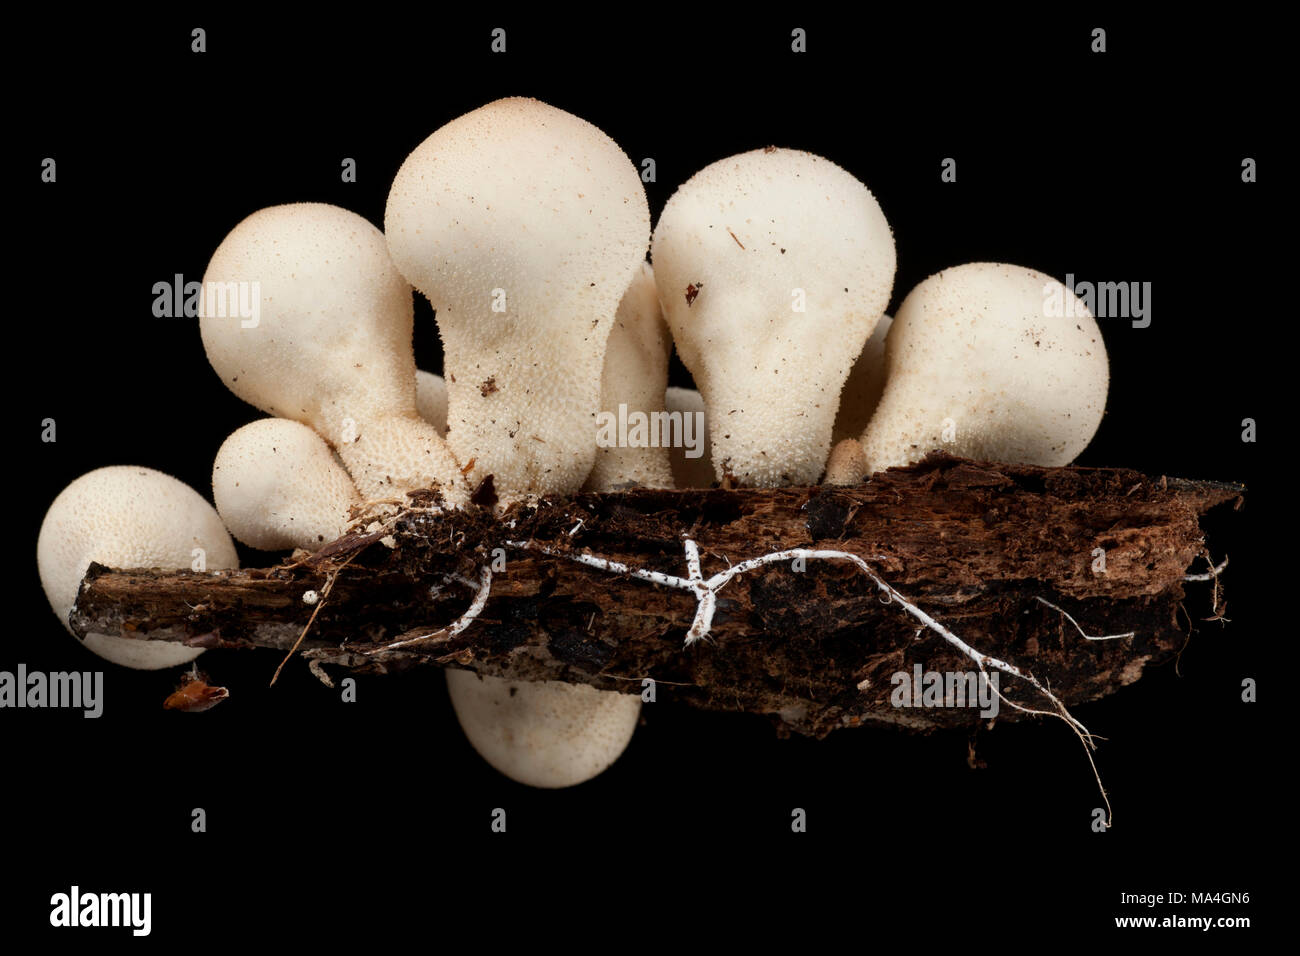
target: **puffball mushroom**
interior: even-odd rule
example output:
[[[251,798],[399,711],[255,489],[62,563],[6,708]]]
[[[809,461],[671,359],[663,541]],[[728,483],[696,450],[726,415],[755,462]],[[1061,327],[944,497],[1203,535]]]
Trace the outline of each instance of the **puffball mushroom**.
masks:
[[[740,485],[765,487],[816,483],[826,463],[841,387],[888,304],[895,270],[895,247],[888,223],[868,188],[829,160],[801,151],[769,147],[720,160],[695,174],[669,199],[653,235],[652,256],[660,297],[677,348],[704,398],[712,432],[714,468],[719,479],[730,477]]]
[[[270,418],[253,422],[235,431],[221,446],[214,461],[212,484],[216,509],[229,532],[245,545],[264,550],[308,549],[313,551],[341,536],[349,524],[349,509],[360,500],[353,482],[324,439],[305,425],[286,419]]]
[[[447,390],[445,381],[441,376],[418,369],[416,383],[416,407],[421,418],[435,427],[440,436],[445,437],[447,424]]]
[[[449,668],[445,673],[454,709],[471,745],[493,767],[515,781],[534,787],[561,788],[584,782],[607,769],[627,747],[637,724],[641,701],[639,695],[600,691],[587,685],[558,682],[530,682],[512,681]]]
[[[1073,295],[1052,277],[1028,268],[997,263],[974,263],[950,268],[926,279],[908,294],[894,320],[886,341],[884,393],[861,439],[871,472],[912,463],[936,449],[974,458],[1057,467],[1071,462],[1089,443],[1103,416],[1108,385],[1107,356],[1099,329],[1084,304],[1075,298],[1072,309],[1049,309],[1048,299]]]
[[[846,439],[858,440],[868,424],[883,393],[885,380],[884,354],[886,337],[892,324],[892,318],[887,314],[882,317],[853,366],[843,387],[832,433],[833,446]]]
[[[92,561],[116,568],[191,568],[196,561],[195,549],[201,549],[206,569],[238,568],[236,548],[215,510],[192,488],[167,474],[139,466],[113,466],[96,469],[74,480],[54,500],[44,518],[37,541],[37,562],[41,582],[52,609],[70,632],[69,619],[82,579]],[[92,632],[82,641],[87,648],[106,660],[134,669],[153,670],[189,663],[200,654],[202,650],[164,641],[136,640]]]
[[[584,487],[590,491],[610,491],[634,485],[651,488],[672,488],[673,478],[669,460],[669,447],[651,415],[663,412],[671,341],[659,304],[653,273],[648,263],[644,263],[621,300],[605,351],[600,404],[601,414],[618,421],[623,407],[630,436],[636,423],[631,416],[644,416],[643,445],[600,445]],[[612,431],[617,442],[618,424],[614,428],[598,429],[597,433]]]
[[[390,497],[413,489],[438,487],[450,503],[462,503],[469,495],[458,466],[441,436],[416,412],[412,290],[390,261],[383,235],[365,219],[333,205],[306,203],[268,207],[252,214],[236,226],[215,251],[204,276],[199,329],[211,364],[234,393],[270,415],[309,425],[337,450],[360,493],[368,498]],[[251,319],[233,313],[231,297],[256,298],[260,313]]]
[[[665,393],[665,407],[668,412],[681,414],[683,418],[688,415],[702,415],[703,428],[696,435],[701,454],[694,458],[687,457],[685,447],[670,448],[669,457],[674,479],[674,488],[710,488],[716,479],[710,451],[711,447],[708,418],[703,398],[697,390],[670,386]]]
[[[503,502],[532,495],[577,492],[591,469],[596,451],[594,436],[606,342],[621,298],[645,258],[649,232],[649,212],[638,171],[616,143],[589,122],[534,99],[512,98],[492,102],[443,126],[417,147],[399,169],[388,196],[384,228],[396,268],[432,303],[444,348],[449,407],[448,441],[474,486],[489,473]]]

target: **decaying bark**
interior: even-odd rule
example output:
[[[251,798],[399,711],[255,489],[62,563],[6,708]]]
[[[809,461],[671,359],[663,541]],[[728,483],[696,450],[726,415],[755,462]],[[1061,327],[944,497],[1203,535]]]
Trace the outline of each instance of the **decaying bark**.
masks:
[[[846,562],[808,560],[803,571],[784,561],[738,575],[720,591],[710,638],[683,649],[683,639],[697,608],[695,595],[574,562],[564,555],[590,553],[625,565],[685,577],[684,536],[698,543],[706,577],[742,560],[791,548],[837,549],[860,555],[888,583],[975,648],[1028,670],[1069,705],[1111,693],[1177,652],[1187,637],[1175,619],[1186,573],[1206,549],[1198,518],[1213,506],[1240,498],[1242,487],[1154,478],[1123,469],[1041,468],[933,456],[917,466],[889,471],[856,488],[630,491],[551,500],[497,517],[485,510],[442,513],[416,503],[376,534],[346,536],[306,560],[273,568],[203,573],[90,567],[71,618],[74,630],[183,642],[197,646],[290,648],[318,610],[299,652],[306,658],[355,670],[385,672],[417,665],[460,665],[491,674],[589,683],[602,689],[641,693],[643,677],[659,682],[658,695],[704,707],[773,715],[783,728],[819,736],[844,725],[887,724],[922,729],[978,722],[975,708],[897,708],[890,704],[891,675],[920,663],[926,670],[971,671],[972,662],[889,602],[861,570]],[[483,566],[495,564],[489,597],[479,616],[457,636],[387,651],[381,646],[446,626],[471,606]],[[1018,703],[1042,707],[1031,689],[1008,677],[1001,690]],[[1119,640],[1087,641],[1060,611],[1065,610],[1091,635],[1136,632]],[[304,592],[328,589],[318,606],[303,602]],[[1022,716],[1004,705],[1002,719]]]

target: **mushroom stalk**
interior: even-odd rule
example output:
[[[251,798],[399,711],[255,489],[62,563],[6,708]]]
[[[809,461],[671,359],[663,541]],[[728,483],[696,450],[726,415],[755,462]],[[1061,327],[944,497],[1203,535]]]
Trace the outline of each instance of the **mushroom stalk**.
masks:
[[[685,426],[674,431],[664,412],[671,340],[660,309],[652,269],[645,263],[624,295],[607,344],[602,377],[601,403],[596,432],[599,445],[594,463],[584,487],[593,491],[610,491],[633,486],[666,488],[674,486],[669,449],[686,437]],[[692,438],[702,438],[695,429],[691,429]]]

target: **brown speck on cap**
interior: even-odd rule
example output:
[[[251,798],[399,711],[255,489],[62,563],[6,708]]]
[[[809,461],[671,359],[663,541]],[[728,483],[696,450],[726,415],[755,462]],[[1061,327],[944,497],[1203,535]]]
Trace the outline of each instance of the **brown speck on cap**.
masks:
[[[495,491],[493,475],[488,474],[479,484],[470,497],[470,502],[475,505],[487,509],[491,509],[495,507],[498,501],[498,496]]]

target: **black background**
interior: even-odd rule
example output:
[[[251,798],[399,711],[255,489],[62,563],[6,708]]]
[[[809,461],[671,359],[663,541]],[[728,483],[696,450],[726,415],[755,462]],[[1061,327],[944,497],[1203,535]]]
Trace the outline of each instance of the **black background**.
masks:
[[[1288,432],[1283,252],[1291,252],[1275,127],[1282,116],[1269,23],[1141,23],[1119,13],[844,18],[801,9],[726,18],[630,6],[598,12],[383,17],[317,13],[310,23],[192,13],[75,27],[49,18],[9,37],[23,63],[11,87],[17,128],[6,158],[18,219],[12,222],[7,409],[16,426],[5,550],[9,630],[0,641],[0,669],[105,669],[105,716],[39,710],[2,711],[4,909],[11,925],[48,933],[49,895],[69,887],[154,892],[154,944],[299,932],[324,937],[425,925],[431,945],[451,923],[609,945],[685,940],[700,919],[731,935],[792,922],[813,946],[826,925],[841,922],[866,945],[885,927],[916,939],[1054,940],[1112,930],[1120,892],[1251,891],[1252,904],[1213,911],[1261,918],[1280,824],[1276,787],[1288,757],[1266,648],[1294,638],[1270,577],[1283,515],[1277,471]],[[977,740],[985,770],[967,768],[967,735],[842,731],[823,741],[779,740],[764,720],[676,708],[664,686],[622,760],[580,788],[550,793],[514,785],[481,762],[460,734],[440,676],[363,678],[352,706],[295,665],[268,691],[276,654],[207,654],[200,663],[234,697],[204,716],[161,711],[177,674],[118,670],[81,650],[48,610],[32,558],[40,519],[57,492],[79,474],[107,464],[142,464],[173,474],[210,497],[210,463],[224,436],[260,414],[229,393],[206,364],[195,321],[152,317],[154,282],[199,279],[216,244],[248,212],[285,201],[335,202],[381,225],[388,184],[408,151],[444,122],[502,95],[532,95],[595,122],[636,159],[654,157],[658,182],[646,185],[653,218],[676,186],[712,160],[769,143],[811,150],[844,166],[872,188],[895,231],[899,264],[891,310],[927,274],[964,261],[1006,261],[1081,280],[1153,282],[1151,327],[1101,319],[1113,371],[1106,420],[1080,462],[1247,483],[1246,509],[1209,520],[1216,554],[1229,553],[1228,626],[1200,623],[1180,661],[1077,713],[1104,741],[1097,758],[1115,809],[1115,828],[1099,835],[1089,827],[1098,795],[1080,745],[1060,722],[1005,725]],[[417,364],[440,371],[438,341],[427,303],[417,300]],[[1259,679],[1262,703],[1241,703],[1242,678]],[[492,27],[508,29],[508,53],[488,52]],[[190,53],[191,27],[207,28],[208,53]],[[808,53],[789,52],[793,26],[808,29]],[[1260,183],[1242,184],[1241,160],[1258,159]],[[1108,29],[1108,52],[1089,52],[1093,26]],[[508,834],[490,833],[492,808],[508,810]],[[791,808],[807,809],[808,833],[790,833]],[[43,157],[57,158],[58,183],[39,182]],[[130,937],[108,930],[74,936],[78,944]],[[191,808],[206,808],[208,833],[190,832]],[[1258,444],[1239,440],[1244,417],[1259,421]],[[1210,613],[1203,587],[1187,603],[1196,619]],[[58,443],[41,443],[40,420],[57,419]],[[358,182],[340,182],[342,158],[357,159]],[[957,159],[958,182],[940,182],[942,158]]]

